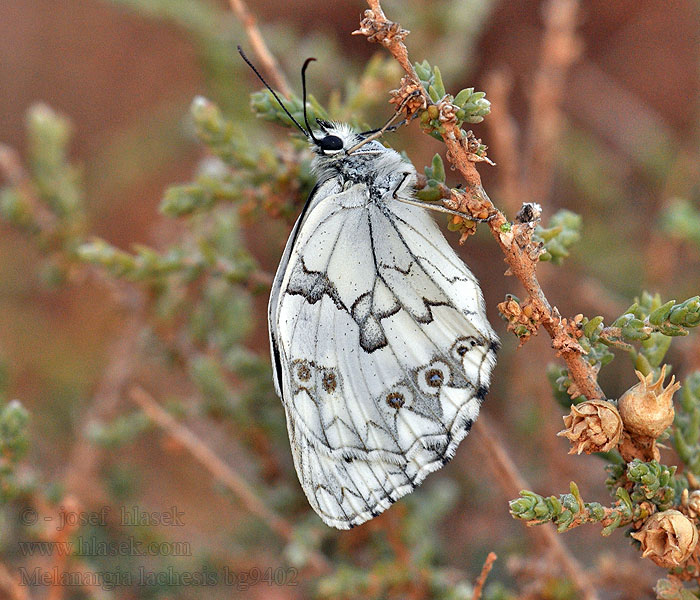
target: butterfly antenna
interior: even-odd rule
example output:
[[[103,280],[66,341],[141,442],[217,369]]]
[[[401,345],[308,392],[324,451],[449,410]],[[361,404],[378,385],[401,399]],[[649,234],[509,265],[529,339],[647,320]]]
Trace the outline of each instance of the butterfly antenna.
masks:
[[[317,60],[312,57],[306,59],[301,69],[303,104],[304,120],[310,136],[314,142],[318,144],[320,141],[314,136],[308,120],[307,111],[307,98],[306,75],[306,70],[310,62]]]
[[[239,53],[243,59],[253,71],[260,80],[271,93],[284,111],[291,120],[307,138],[311,136],[314,141],[317,141],[310,132],[305,130],[296,120],[285,106],[277,94],[265,80],[243,51],[240,45],[237,48]],[[306,112],[305,101],[304,104],[304,115],[306,120]]]
[[[409,120],[405,119],[400,123],[395,126],[391,125],[401,116],[402,111],[409,100],[415,96],[415,94],[410,94],[405,98],[397,108],[394,114],[380,129],[364,132],[364,134],[370,134],[353,147],[346,151],[348,155],[354,152],[362,146],[382,136],[384,132],[395,130],[403,124],[406,124]]]

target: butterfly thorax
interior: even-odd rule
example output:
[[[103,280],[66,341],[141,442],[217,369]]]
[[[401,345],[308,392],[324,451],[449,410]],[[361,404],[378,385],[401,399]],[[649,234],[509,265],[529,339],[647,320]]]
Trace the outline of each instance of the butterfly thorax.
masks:
[[[368,142],[349,154],[346,152],[364,140],[363,136],[355,132],[346,124],[336,123],[325,129],[321,135],[335,135],[342,141],[342,150],[327,153],[316,144],[312,144],[315,156],[312,162],[312,168],[321,183],[330,179],[337,179],[343,188],[357,184],[363,184],[367,187],[370,199],[377,201],[386,201],[400,185],[413,183],[415,172],[413,165],[398,153],[375,140]]]

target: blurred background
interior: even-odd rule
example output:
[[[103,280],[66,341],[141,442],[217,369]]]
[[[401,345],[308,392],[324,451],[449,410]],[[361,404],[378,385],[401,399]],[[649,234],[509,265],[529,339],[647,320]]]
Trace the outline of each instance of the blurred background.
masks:
[[[250,272],[272,274],[309,182],[304,153],[283,128],[254,118],[249,95],[260,86],[235,52],[239,43],[254,56],[239,20],[224,0],[36,0],[0,3],[0,142],[28,166],[13,170],[5,151],[2,184],[36,164],[42,124],[59,114],[70,163],[81,215],[63,221],[61,243],[0,218],[0,358],[3,399],[18,399],[29,414],[26,447],[0,515],[3,598],[145,598],[470,597],[467,582],[474,582],[489,550],[499,555],[485,593],[492,598],[585,598],[548,544],[509,516],[507,500],[517,497],[494,463],[492,445],[505,449],[530,488],[545,495],[564,493],[575,479],[585,499],[609,503],[602,460],[567,455],[567,442],[554,436],[563,423],[545,371],[556,358],[544,333],[519,349],[495,309],[507,293],[521,294],[487,230],[480,231],[458,251],[482,283],[490,317],[504,343],[484,411],[491,429],[476,431],[462,443],[454,460],[379,519],[352,532],[329,532],[308,509],[291,465],[283,411],[270,385],[265,314],[267,290]],[[581,238],[562,265],[540,264],[540,281],[550,301],[565,315],[602,315],[610,323],[645,290],[666,300],[692,297],[700,287],[700,224],[698,177],[698,2],[605,1],[386,0],[386,15],[411,31],[407,43],[412,60],[439,65],[448,91],[470,86],[487,93],[493,114],[472,128],[498,166],[479,167],[490,197],[512,219],[523,201],[541,202],[544,222],[562,207],[582,215]],[[317,101],[377,126],[391,114],[388,92],[399,84],[400,73],[381,47],[351,34],[367,6],[362,2],[257,0],[248,6],[293,90],[300,93],[299,70],[306,56],[318,57],[309,72],[309,86]],[[270,149],[297,165],[285,173],[303,183],[245,179],[252,192],[216,195],[216,209],[182,217],[159,209],[170,185],[199,181],[212,167],[212,148],[193,121],[189,107],[197,94],[214,102],[251,148]],[[653,598],[652,585],[664,572],[640,560],[621,530],[604,539],[595,525],[559,537],[604,598]],[[115,251],[146,245],[158,251],[211,247],[254,264],[244,275],[200,280],[189,271],[175,282],[151,271],[116,267],[102,256],[86,270],[74,263],[72,242],[95,236]],[[188,428],[293,528],[284,540],[204,467],[179,436],[149,424],[133,400],[135,385]],[[253,569],[281,570],[285,584],[189,586],[172,579],[147,585],[16,585],[22,574],[39,569],[56,577],[53,567],[80,574],[150,571],[237,573],[255,580]],[[70,530],[66,539],[151,541],[189,544],[184,556],[83,553],[69,557],[32,555],[18,542],[62,539],[54,526],[62,510],[83,515],[111,506],[109,519]],[[409,156],[419,170],[445,148],[414,125],[386,139]],[[146,522],[128,530],[119,519],[120,506],[153,513],[175,507],[184,514],[182,527]],[[601,386],[615,399],[636,380],[625,354],[601,372]],[[668,357],[681,377],[700,365],[700,346],[693,335],[676,341]],[[332,567],[319,575],[312,563],[321,555]],[[23,519],[28,507],[36,511],[38,523]],[[252,207],[262,194],[275,200]]]

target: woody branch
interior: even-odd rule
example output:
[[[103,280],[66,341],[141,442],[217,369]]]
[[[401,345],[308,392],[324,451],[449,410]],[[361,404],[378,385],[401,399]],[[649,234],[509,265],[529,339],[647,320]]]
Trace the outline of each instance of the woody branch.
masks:
[[[462,175],[466,183],[464,194],[453,194],[453,200],[467,217],[488,218],[488,227],[503,253],[510,272],[518,279],[526,290],[533,320],[544,328],[552,339],[552,345],[565,362],[574,385],[574,391],[591,399],[605,398],[597,381],[597,371],[584,359],[583,350],[576,340],[575,332],[550,304],[537,280],[536,269],[539,258],[538,248],[530,241],[535,226],[530,222],[517,223],[511,226],[502,212],[494,206],[483,187],[480,176],[475,166],[477,159],[469,139],[460,128],[451,106],[448,102],[441,101],[437,106],[440,110],[440,119],[444,127],[443,139],[447,147],[447,159]],[[388,49],[406,73],[402,81],[402,88],[420,95],[424,108],[434,104],[423,87],[408,57],[408,52],[403,40],[409,32],[387,19],[378,0],[367,0],[370,10],[366,11],[358,33],[367,36],[370,41],[378,41]]]

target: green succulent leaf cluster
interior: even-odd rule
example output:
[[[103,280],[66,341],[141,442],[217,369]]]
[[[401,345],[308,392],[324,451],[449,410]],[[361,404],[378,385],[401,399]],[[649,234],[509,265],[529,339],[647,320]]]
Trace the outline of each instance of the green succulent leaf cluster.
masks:
[[[424,172],[427,179],[427,185],[422,189],[417,192],[418,198],[424,201],[438,201],[442,196],[441,187],[445,185],[446,174],[443,161],[440,155],[436,153],[433,158],[430,166],[425,167]]]
[[[297,133],[303,135],[269,90],[265,89],[251,94],[251,108],[258,117],[264,120],[278,123],[292,129]],[[298,123],[304,124],[304,110],[302,99],[292,93],[289,99],[277,94],[285,107]],[[310,123],[314,123],[317,119],[329,120],[328,114],[313,95],[307,95],[307,114]]]
[[[604,335],[604,342],[613,345],[618,345],[629,351],[635,367],[645,375],[660,367],[669,348],[673,337],[688,335],[688,329],[700,325],[700,297],[696,296],[679,303],[672,301],[663,303],[659,295],[654,295],[644,292],[625,312],[622,316],[615,320]],[[638,348],[627,342],[639,342]]]
[[[454,106],[458,128],[465,123],[470,124],[480,123],[490,112],[490,102],[485,98],[485,92],[475,92],[473,87],[460,90],[455,97],[447,93],[444,84],[440,70],[437,66],[432,66],[426,61],[413,64],[418,77],[434,105],[445,100]],[[432,105],[420,115],[421,127],[427,131],[435,138],[441,140],[441,135],[445,130],[438,117],[438,109]]]
[[[618,500],[608,509],[598,502],[587,503],[582,500],[578,487],[575,483],[571,481],[570,488],[570,493],[557,496],[544,497],[531,491],[521,491],[520,498],[513,500],[509,503],[511,515],[515,518],[527,521],[531,524],[541,524],[551,522],[556,525],[558,532],[562,532],[585,523],[596,522],[606,522],[601,532],[605,536],[609,535],[617,528],[627,524],[639,516],[643,510],[634,505],[628,494],[623,488],[619,488],[616,494]]]
[[[591,365],[604,366],[608,364],[613,360],[615,356],[610,350],[608,345],[600,338],[604,327],[602,316],[597,316],[592,319],[584,318],[582,325],[583,336],[578,339],[579,343],[586,353],[586,359]]]
[[[700,248],[700,211],[697,206],[685,199],[675,198],[669,204],[663,214],[662,221],[662,226],[665,232],[676,238],[689,242]]]
[[[678,579],[669,579],[663,578],[658,580],[654,588],[657,600],[697,600],[700,595],[700,589],[697,588],[693,590],[684,587],[683,582]]]
[[[677,480],[675,476],[677,467],[664,465],[655,460],[644,462],[636,458],[627,465],[626,476],[629,482],[634,484],[630,492],[630,497],[633,502],[638,503],[648,501],[656,505],[659,511],[670,509],[676,496]]]
[[[611,349],[616,348],[627,351],[632,359],[635,368],[645,375],[659,369],[674,337],[688,335],[688,329],[700,325],[700,297],[695,296],[682,302],[670,301],[663,303],[659,295],[654,295],[644,292],[628,309],[609,326],[604,325],[602,316],[597,316],[591,319],[585,318],[582,324],[583,335],[578,341],[586,353],[586,358],[591,365],[605,366],[614,359]]]
[[[547,227],[537,226],[533,235],[533,241],[543,243],[544,252],[538,257],[542,261],[550,261],[556,264],[561,264],[565,258],[569,256],[569,248],[580,240],[581,234],[582,219],[580,215],[566,209],[562,209],[553,215]]]
[[[616,462],[606,467],[610,476],[606,483],[617,500],[607,509],[597,502],[584,502],[575,483],[570,483],[570,493],[559,496],[544,497],[531,491],[522,491],[518,499],[510,501],[510,512],[513,517],[535,524],[553,522],[560,533],[581,524],[592,522],[601,522],[604,526],[601,532],[604,536],[610,535],[614,530],[637,520],[646,518],[652,511],[642,503],[653,503],[660,512],[673,506],[686,482],[675,476],[676,467],[668,467],[655,461],[644,462],[636,458],[628,464]]]
[[[694,371],[684,380],[681,390],[677,396],[679,400],[674,421],[675,426],[673,430],[672,438],[674,446],[681,460],[694,475],[700,475],[700,371]]]
[[[145,413],[139,410],[123,415],[121,415],[108,422],[95,422],[90,425],[87,433],[90,440],[99,445],[105,448],[114,449],[129,443],[135,439],[143,432],[148,429],[150,423]]]
[[[300,155],[297,160],[286,160],[272,148],[251,143],[249,136],[231,120],[224,117],[217,105],[201,96],[192,102],[191,114],[198,137],[212,153],[213,157],[203,161],[193,182],[170,187],[165,193],[161,206],[161,211],[169,216],[180,217],[207,210],[221,202],[237,202],[251,206],[254,212],[260,212],[267,207],[289,217],[296,213],[296,208],[291,202],[270,208],[270,199],[306,196],[313,186],[313,178],[310,171],[310,156]]]
[[[574,405],[586,400],[585,396],[581,395],[573,399],[567,391],[573,382],[570,377],[567,369],[558,364],[553,363],[549,363],[547,367],[546,373],[554,398],[562,408],[568,411],[571,405]]]
[[[68,148],[73,130],[71,122],[42,103],[29,108],[26,118],[28,170],[17,173],[18,180],[9,181],[7,186],[0,187],[0,217],[15,226],[35,236],[39,247],[49,259],[48,266],[44,273],[48,283],[59,283],[65,280],[67,265],[60,255],[72,258],[80,238],[84,233],[86,220],[80,168],[68,160]],[[11,161],[10,150],[0,145],[0,154],[6,154]]]
[[[464,88],[453,97],[447,94],[440,70],[437,66],[432,66],[425,60],[421,63],[415,63],[414,67],[423,87],[428,93],[432,101],[436,103],[448,96],[449,100],[457,107],[456,116],[459,121],[473,124],[480,123],[490,112],[490,103],[485,97],[485,92],[475,92],[473,88]]]
[[[612,327],[620,328],[622,337],[629,340],[649,340],[654,333],[660,333],[667,337],[684,336],[688,334],[688,329],[700,325],[700,296],[695,296],[680,303],[673,300],[660,304],[660,297],[646,294],[641,300],[637,300],[622,316],[612,323]]]
[[[13,400],[0,406],[0,505],[4,504],[19,496],[31,487],[32,482],[24,480],[17,471],[18,464],[27,452],[29,444],[28,432],[29,414],[19,401]]]

